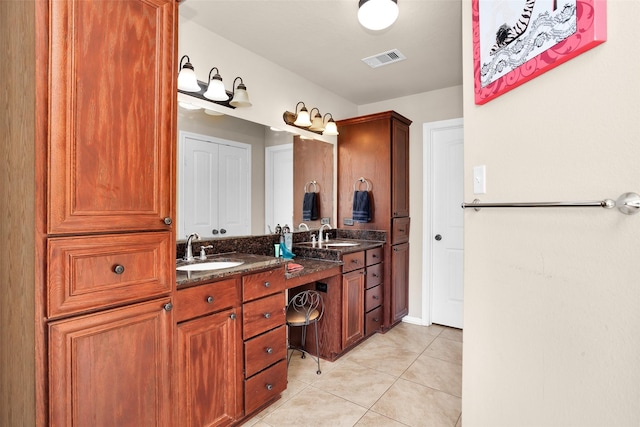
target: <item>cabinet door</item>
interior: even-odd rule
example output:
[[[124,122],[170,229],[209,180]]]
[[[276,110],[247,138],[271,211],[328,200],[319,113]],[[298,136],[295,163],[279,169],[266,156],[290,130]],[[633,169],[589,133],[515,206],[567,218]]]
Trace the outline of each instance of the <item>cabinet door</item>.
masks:
[[[408,281],[409,259],[409,243],[400,244],[392,246],[391,257],[391,279],[392,283],[391,298],[391,317],[392,323],[399,321],[408,314]]]
[[[342,328],[342,345],[343,349],[357,342],[364,337],[364,295],[365,279],[364,270],[360,269],[343,274],[343,295]]]
[[[180,425],[186,427],[219,426],[229,425],[242,415],[242,352],[241,323],[239,317],[239,309],[231,309],[183,323],[178,325],[178,401]]]
[[[391,217],[405,217],[409,216],[409,126],[397,120],[392,119],[391,165]]]
[[[172,355],[172,312],[163,308],[171,300],[167,298],[50,323],[49,328],[49,398],[51,426],[103,427],[124,426],[138,427],[143,426],[173,426],[171,386]]]
[[[48,233],[65,233],[103,232],[123,230],[161,230],[170,228],[163,220],[174,216],[175,132],[176,74],[175,33],[177,25],[177,3],[173,0],[150,0],[94,1],[50,1],[50,79],[49,100],[50,130],[48,200]]]

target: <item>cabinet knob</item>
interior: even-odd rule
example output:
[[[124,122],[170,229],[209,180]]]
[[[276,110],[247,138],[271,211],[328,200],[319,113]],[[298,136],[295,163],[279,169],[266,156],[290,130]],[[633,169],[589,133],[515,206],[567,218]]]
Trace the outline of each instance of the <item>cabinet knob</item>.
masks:
[[[272,354],[273,352],[273,348],[269,347],[268,346],[265,350],[266,353],[268,354]]]
[[[271,384],[266,384],[266,386],[265,386],[267,390],[271,391],[273,389],[273,385]]]
[[[264,285],[266,288],[270,287],[270,283],[269,281],[265,281],[264,284]]]
[[[376,278],[380,277],[379,274],[375,273],[372,273],[372,276]]]
[[[398,229],[399,232],[405,232],[405,229]]]
[[[214,302],[214,298],[213,296],[209,296],[206,298],[206,302],[210,304]]]
[[[212,232],[213,235],[216,235],[220,232],[216,229],[213,229]]]
[[[375,300],[379,300],[381,298],[377,295],[374,295],[372,298]]]
[[[379,318],[374,318],[373,321],[377,323],[379,322]]]
[[[264,317],[265,319],[269,319],[271,316],[271,314],[269,313],[264,313]]]
[[[173,308],[173,304],[171,303],[166,303],[163,308],[164,308],[165,311],[171,311]]]
[[[230,319],[234,320],[236,319],[236,315],[235,313],[231,313],[230,318]]]
[[[222,228],[221,230],[220,228],[220,233],[222,234],[226,234],[227,232],[227,230]]]
[[[171,225],[172,223],[172,219],[169,217],[165,217],[163,220],[164,224],[167,225]]]
[[[351,262],[355,264],[358,264],[358,259],[352,259]]]
[[[119,264],[114,266],[113,270],[115,274],[122,274],[125,270],[124,266]]]

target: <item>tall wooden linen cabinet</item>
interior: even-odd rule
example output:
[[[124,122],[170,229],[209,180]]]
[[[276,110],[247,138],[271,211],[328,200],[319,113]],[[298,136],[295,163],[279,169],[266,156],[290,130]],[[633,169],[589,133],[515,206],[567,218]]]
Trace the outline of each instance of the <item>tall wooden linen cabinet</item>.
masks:
[[[13,88],[7,94],[9,124],[2,128],[8,154],[2,162],[3,170],[10,170],[21,197],[7,197],[0,204],[1,212],[11,221],[2,233],[3,243],[17,249],[1,266],[10,284],[1,298],[2,342],[13,354],[2,351],[2,399],[12,410],[0,412],[0,425],[72,426],[176,426],[172,383],[174,326],[171,298],[175,290],[175,231],[175,159],[177,2],[173,0],[90,1],[80,0],[56,0],[2,4],[0,13],[16,24],[0,30],[2,50],[9,55],[1,69]]]
[[[409,128],[412,121],[394,111],[380,113],[337,121],[339,131],[338,146],[338,226],[347,229],[383,230],[387,232],[387,241],[384,246],[383,317],[381,327],[383,331],[400,322],[402,318],[408,314],[408,290],[409,232],[410,221],[409,212]],[[367,222],[352,222],[353,214],[353,197],[356,190],[369,190],[371,211],[371,220]]]

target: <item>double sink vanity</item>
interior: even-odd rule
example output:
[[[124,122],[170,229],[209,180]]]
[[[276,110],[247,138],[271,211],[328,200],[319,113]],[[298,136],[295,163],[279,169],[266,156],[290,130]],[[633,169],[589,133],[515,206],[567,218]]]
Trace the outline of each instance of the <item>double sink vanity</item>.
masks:
[[[344,238],[340,229],[332,230],[330,240],[322,243],[310,243],[310,232],[294,233],[293,253],[297,255],[291,260],[274,257],[272,240],[278,240],[278,235],[246,238],[217,239],[211,242],[193,241],[194,249],[213,244],[213,253],[187,262],[180,259],[185,249],[185,244],[179,242],[177,250],[176,276],[177,288],[173,318],[177,326],[178,394],[181,400],[179,417],[190,425],[238,425],[277,399],[287,386],[287,349],[289,340],[294,344],[299,338],[298,330],[287,331],[285,316],[287,301],[303,290],[314,289],[322,293],[326,312],[319,324],[319,355],[326,360],[334,360],[380,329],[382,288],[382,252],[386,236],[385,232],[366,231]],[[309,351],[316,355],[314,329],[309,327],[306,343]],[[288,270],[291,263],[302,266],[295,269]],[[228,251],[230,246],[235,246],[236,251]]]

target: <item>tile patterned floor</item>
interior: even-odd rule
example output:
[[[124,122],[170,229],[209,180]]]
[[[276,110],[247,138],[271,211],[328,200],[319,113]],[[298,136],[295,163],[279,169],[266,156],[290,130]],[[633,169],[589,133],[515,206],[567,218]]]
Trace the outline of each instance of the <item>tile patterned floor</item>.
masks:
[[[283,394],[281,399],[243,425],[247,427],[324,427],[389,427],[402,426],[425,427],[461,427],[462,331],[435,325],[428,327],[402,323],[385,334],[375,335],[335,362],[321,361],[322,375],[317,375],[314,361],[310,358],[301,359],[296,352],[291,360],[288,376],[288,388]]]

